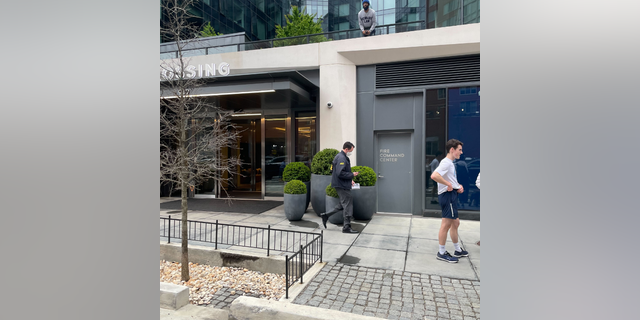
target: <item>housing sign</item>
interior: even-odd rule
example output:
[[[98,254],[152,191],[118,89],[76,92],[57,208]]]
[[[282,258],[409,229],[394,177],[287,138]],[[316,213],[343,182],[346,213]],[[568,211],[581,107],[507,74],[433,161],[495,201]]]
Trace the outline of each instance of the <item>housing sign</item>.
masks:
[[[222,62],[218,64],[213,63],[207,64],[189,65],[182,70],[179,66],[173,67],[163,66],[161,73],[161,80],[177,79],[181,72],[184,78],[192,79],[199,78],[214,77],[218,75],[223,76],[228,76],[230,73],[230,66],[227,62]]]

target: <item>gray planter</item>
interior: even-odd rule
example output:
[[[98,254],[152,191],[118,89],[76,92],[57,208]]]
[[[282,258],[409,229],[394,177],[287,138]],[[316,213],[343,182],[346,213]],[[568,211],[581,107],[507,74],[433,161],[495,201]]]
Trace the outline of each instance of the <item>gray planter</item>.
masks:
[[[306,181],[308,182],[303,182],[305,185],[307,190],[306,199],[305,212],[306,212],[310,202],[310,191],[311,193],[310,186],[310,181]],[[283,190],[284,190],[284,186],[289,182],[284,182]],[[284,194],[284,191],[283,192]]]
[[[352,189],[351,192],[353,199],[353,213],[354,219],[359,220],[370,220],[373,216],[376,211],[376,186],[361,186],[360,189]]]
[[[313,209],[318,216],[322,213],[326,211],[325,200],[326,192],[326,188],[331,182],[331,175],[327,176],[321,175],[311,174],[311,186],[310,201]]]
[[[306,206],[305,208],[306,200],[306,194],[284,194],[284,209],[286,218],[291,221],[296,221],[301,220],[305,212]]]
[[[305,185],[307,189],[306,200],[305,211],[305,213],[309,205],[310,201],[311,188],[311,184],[310,181],[306,181],[308,182],[303,182]]]
[[[340,204],[340,202],[339,198],[335,198],[328,196],[325,191],[325,203],[327,211],[329,211],[336,207],[336,206]],[[343,210],[341,210],[330,216],[328,221],[331,223],[336,224],[342,224],[344,223],[344,219]]]

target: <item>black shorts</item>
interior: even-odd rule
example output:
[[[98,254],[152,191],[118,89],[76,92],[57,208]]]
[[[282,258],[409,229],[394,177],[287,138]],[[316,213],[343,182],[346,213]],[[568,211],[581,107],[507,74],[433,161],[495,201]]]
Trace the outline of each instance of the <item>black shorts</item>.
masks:
[[[441,206],[442,212],[442,217],[450,219],[456,219],[460,216],[458,215],[457,200],[458,196],[457,189],[439,194],[438,196],[438,200]]]

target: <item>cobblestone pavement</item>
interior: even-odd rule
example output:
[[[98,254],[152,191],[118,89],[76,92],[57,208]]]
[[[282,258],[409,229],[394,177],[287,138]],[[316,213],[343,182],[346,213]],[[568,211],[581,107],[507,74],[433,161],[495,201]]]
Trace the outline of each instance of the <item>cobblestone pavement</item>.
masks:
[[[236,294],[232,295],[231,293],[234,289],[225,287],[220,289],[214,294],[210,304],[206,305],[207,307],[211,307],[219,309],[224,309],[229,310],[232,302],[237,298],[242,295]],[[245,296],[249,296],[259,298],[259,295],[244,294]]]
[[[331,263],[326,265],[295,299],[292,303],[388,319],[418,320],[438,320],[442,319],[467,320],[475,320],[480,319],[480,281],[474,281],[454,279],[432,275],[391,270],[352,266],[340,263]]]

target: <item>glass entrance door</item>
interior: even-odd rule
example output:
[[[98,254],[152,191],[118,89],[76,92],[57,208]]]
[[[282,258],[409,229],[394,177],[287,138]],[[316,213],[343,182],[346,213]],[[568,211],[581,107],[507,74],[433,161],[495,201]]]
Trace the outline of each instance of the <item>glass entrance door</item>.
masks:
[[[283,192],[284,183],[282,177],[283,171],[288,162],[287,143],[287,115],[270,115],[264,117],[264,132],[265,170],[264,174],[265,184],[265,196],[275,196],[279,197],[284,195]]]
[[[239,134],[238,144],[233,148],[228,148],[227,152],[234,155],[241,160],[242,165],[238,165],[232,173],[232,183],[227,185],[227,191],[231,196],[239,198],[261,198],[262,189],[261,160],[261,138],[262,134],[260,117],[252,118],[234,118],[232,122]]]

